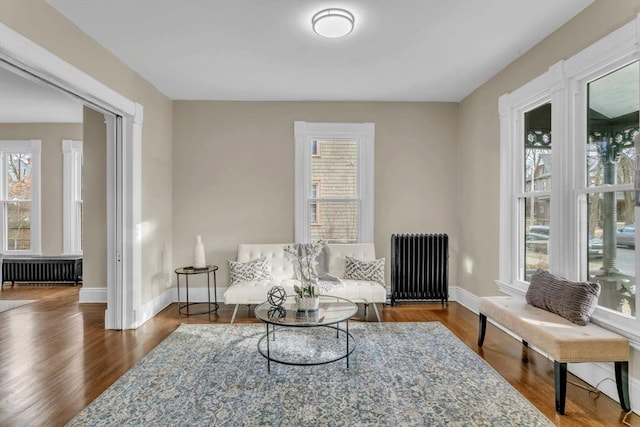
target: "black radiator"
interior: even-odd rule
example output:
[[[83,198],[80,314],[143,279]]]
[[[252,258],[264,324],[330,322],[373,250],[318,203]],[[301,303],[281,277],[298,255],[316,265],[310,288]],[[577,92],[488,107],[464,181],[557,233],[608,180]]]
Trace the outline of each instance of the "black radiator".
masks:
[[[441,300],[442,304],[448,303],[448,236],[444,234],[393,234],[391,238],[391,284],[392,290],[391,301],[394,306],[397,300],[417,301]]]
[[[17,282],[23,282],[34,283],[38,282],[53,283],[72,283],[77,286],[82,279],[82,257],[9,257],[2,258],[2,282],[11,282],[12,286]]]

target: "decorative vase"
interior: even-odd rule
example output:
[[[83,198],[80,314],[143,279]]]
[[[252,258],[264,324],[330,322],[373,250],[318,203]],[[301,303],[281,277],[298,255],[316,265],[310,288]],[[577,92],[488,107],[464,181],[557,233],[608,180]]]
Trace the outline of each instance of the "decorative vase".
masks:
[[[295,299],[299,311],[314,311],[319,309],[319,303],[320,301],[319,296],[313,297],[301,297],[296,295]]]
[[[199,269],[206,268],[206,265],[204,247],[200,235],[197,235],[195,244],[193,250],[193,258],[192,267],[195,269]]]

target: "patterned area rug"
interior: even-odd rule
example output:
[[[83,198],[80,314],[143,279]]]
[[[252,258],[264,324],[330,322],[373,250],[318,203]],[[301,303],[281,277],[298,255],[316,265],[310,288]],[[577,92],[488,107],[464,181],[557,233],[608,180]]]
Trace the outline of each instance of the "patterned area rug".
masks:
[[[329,364],[309,367],[271,364],[271,373],[267,373],[267,362],[257,351],[258,340],[265,332],[265,325],[182,325],[70,422],[70,426],[129,425],[180,426],[354,426],[393,425],[416,426],[547,426],[554,425],[486,363],[440,323],[367,323],[351,322],[348,326],[358,345],[351,356],[348,371],[344,360]],[[336,351],[336,332],[325,328],[297,329],[277,333],[276,340],[281,347],[308,353],[305,357],[326,356],[325,351]]]

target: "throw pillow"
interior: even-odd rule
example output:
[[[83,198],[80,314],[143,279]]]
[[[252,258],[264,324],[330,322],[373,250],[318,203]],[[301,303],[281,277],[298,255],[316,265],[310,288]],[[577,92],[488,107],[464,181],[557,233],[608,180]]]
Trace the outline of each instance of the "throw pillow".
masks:
[[[558,314],[576,324],[583,326],[588,324],[595,309],[600,292],[600,287],[599,283],[583,282],[573,282],[539,269],[532,275],[529,287],[526,294],[526,301],[533,306]]]
[[[256,259],[246,262],[228,261],[230,274],[229,279],[231,285],[241,282],[245,282],[259,280],[268,280],[272,278],[270,271],[270,265],[266,257]]]
[[[377,282],[384,286],[384,267],[385,259],[383,258],[372,261],[363,261],[347,256],[346,255],[345,270],[345,279],[360,280],[364,280]]]

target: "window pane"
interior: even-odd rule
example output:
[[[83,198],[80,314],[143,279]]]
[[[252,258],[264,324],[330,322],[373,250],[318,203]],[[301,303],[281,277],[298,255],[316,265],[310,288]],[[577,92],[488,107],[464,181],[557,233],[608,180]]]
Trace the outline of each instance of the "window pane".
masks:
[[[32,197],[32,158],[31,154],[22,153],[18,154],[6,154],[7,186],[7,200],[30,200]]]
[[[7,243],[7,250],[30,250],[31,234],[30,218],[31,202],[9,202],[5,205],[7,206],[7,220],[8,224]]]
[[[524,192],[543,191],[551,191],[551,104],[545,104],[535,109],[525,113],[524,158],[525,165],[524,172]]]
[[[587,186],[597,186],[611,184],[632,184],[635,168],[635,151],[633,137],[638,133],[639,88],[638,63],[634,62],[588,84],[588,123],[587,160]]]
[[[357,176],[358,170],[357,141],[320,141],[322,148],[322,157],[313,157],[311,161],[312,166],[311,177],[312,181],[317,181],[322,182],[322,198],[336,199],[345,198],[356,198],[358,195],[358,187]]]
[[[588,251],[588,274],[589,280],[598,282],[601,286],[601,293],[598,303],[602,306],[622,313],[629,316],[635,316],[635,235],[633,190],[624,192],[609,192],[590,194],[588,200],[588,220],[589,224]]]
[[[311,240],[314,241],[322,240],[328,243],[358,243],[358,219],[359,201],[330,202],[317,201],[319,216],[318,225],[311,228]],[[309,211],[313,212],[313,208]]]
[[[524,280],[528,282],[532,274],[537,269],[549,270],[549,250],[550,228],[549,224],[550,202],[549,197],[533,197],[525,199],[525,213],[524,228],[523,232],[525,236],[525,275]]]

